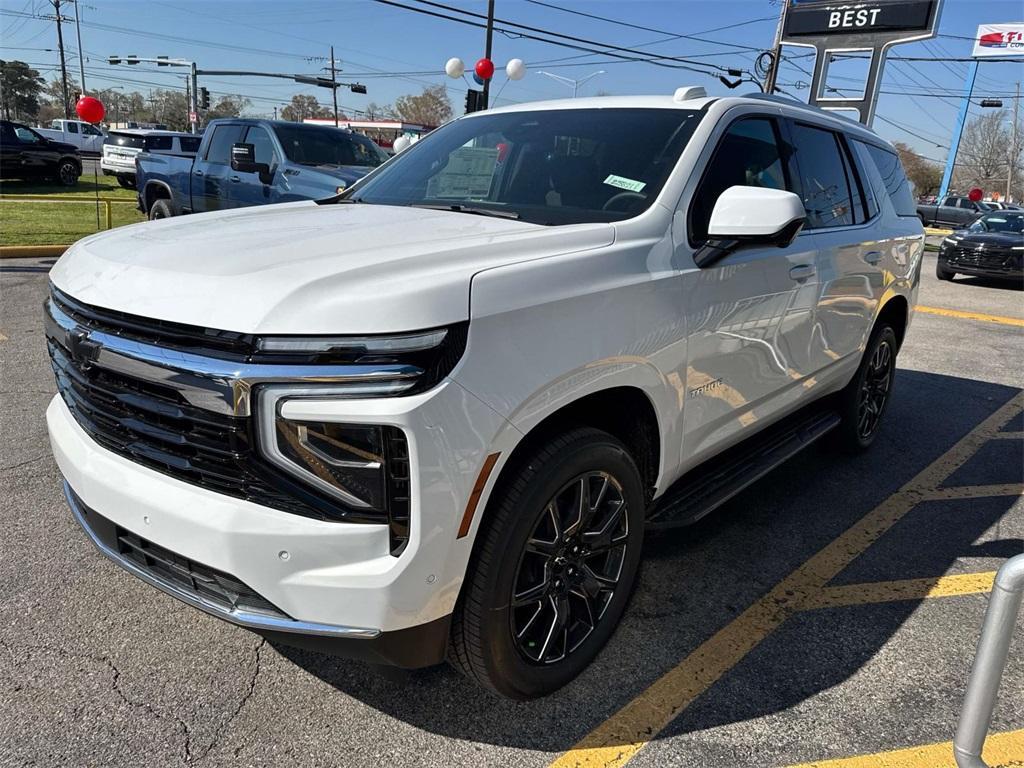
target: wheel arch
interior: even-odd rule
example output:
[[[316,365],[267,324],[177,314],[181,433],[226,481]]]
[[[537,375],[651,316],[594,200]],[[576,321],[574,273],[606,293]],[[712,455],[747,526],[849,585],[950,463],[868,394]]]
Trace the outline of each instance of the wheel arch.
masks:
[[[152,180],[146,183],[143,193],[143,200],[146,214],[157,200],[164,199],[170,200],[173,207],[173,195],[169,186],[164,182],[156,180]]]
[[[887,323],[892,327],[896,336],[897,350],[902,346],[909,322],[910,308],[908,299],[901,294],[894,294],[882,304],[880,309],[876,316],[874,327],[878,327],[881,323]]]

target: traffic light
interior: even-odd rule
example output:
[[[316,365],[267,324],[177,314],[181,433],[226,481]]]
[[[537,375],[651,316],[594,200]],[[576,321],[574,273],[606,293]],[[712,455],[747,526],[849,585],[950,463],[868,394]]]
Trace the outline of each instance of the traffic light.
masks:
[[[350,85],[350,92],[357,94],[367,94],[367,89],[365,85],[358,83],[354,83]]]
[[[465,113],[468,114],[478,111],[482,108],[483,92],[479,90],[469,89],[466,94],[465,109]]]
[[[979,102],[981,107],[990,108],[1002,108],[1003,104],[1002,99],[983,99]]]
[[[114,55],[108,57],[108,65],[115,65],[120,64],[122,60],[119,56],[112,56]]]
[[[202,109],[210,109],[210,94],[207,88],[203,87],[199,87],[199,107]]]

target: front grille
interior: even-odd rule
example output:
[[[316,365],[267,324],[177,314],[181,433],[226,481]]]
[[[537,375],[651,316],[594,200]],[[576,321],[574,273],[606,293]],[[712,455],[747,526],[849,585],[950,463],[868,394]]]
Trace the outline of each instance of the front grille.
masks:
[[[275,473],[255,460],[248,419],[218,414],[191,406],[173,389],[105,369],[75,362],[64,348],[51,339],[48,346],[59,392],[78,423],[91,438],[110,451],[180,480],[219,493],[289,512],[326,519],[322,509],[305,502],[302,496],[280,490],[268,481]]]
[[[109,549],[136,566],[154,580],[225,610],[257,613],[285,620],[293,620],[290,616],[235,577],[182,556],[118,526],[87,506],[72,492],[73,499],[90,531]]]
[[[1008,270],[1015,267],[1014,261],[1019,261],[1010,250],[979,249],[975,247],[959,247],[952,249],[948,257],[949,263],[961,266],[997,270]]]

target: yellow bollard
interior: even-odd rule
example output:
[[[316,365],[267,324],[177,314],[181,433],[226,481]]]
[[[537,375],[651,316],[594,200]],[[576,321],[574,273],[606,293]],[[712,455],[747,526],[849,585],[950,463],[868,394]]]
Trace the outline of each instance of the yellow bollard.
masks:
[[[112,219],[112,203],[108,200],[104,200],[105,216],[105,229],[109,230],[113,228]]]

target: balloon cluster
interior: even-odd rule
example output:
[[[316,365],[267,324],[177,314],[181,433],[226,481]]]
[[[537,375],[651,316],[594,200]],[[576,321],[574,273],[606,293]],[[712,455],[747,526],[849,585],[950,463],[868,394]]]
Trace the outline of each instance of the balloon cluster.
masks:
[[[473,70],[473,79],[479,85],[483,85],[484,81],[491,79],[495,72],[495,65],[490,59],[482,58],[475,63]],[[506,65],[505,70],[507,78],[514,81],[522,79],[526,75],[527,67],[520,58],[513,58]],[[466,71],[465,63],[459,57],[453,57],[446,62],[445,71],[448,76],[455,79],[462,78]]]

